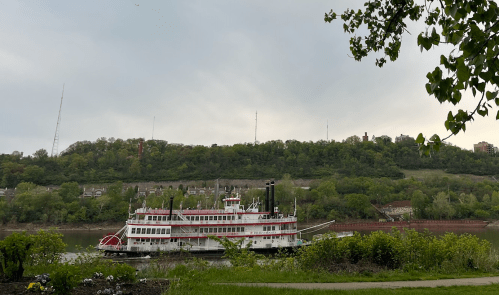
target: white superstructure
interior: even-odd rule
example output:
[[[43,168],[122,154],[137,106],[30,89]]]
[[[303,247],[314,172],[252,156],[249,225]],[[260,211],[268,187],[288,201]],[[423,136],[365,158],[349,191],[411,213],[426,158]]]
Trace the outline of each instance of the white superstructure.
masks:
[[[194,210],[190,209],[180,210],[141,208],[131,214],[124,227],[115,234],[102,238],[97,248],[109,252],[134,254],[149,253],[160,251],[177,251],[182,249],[193,252],[216,251],[224,251],[223,247],[215,240],[208,238],[208,236],[225,237],[236,240],[244,238],[242,246],[252,243],[250,249],[257,250],[267,250],[294,247],[299,244],[297,237],[297,219],[295,215],[283,216],[275,206],[273,212],[259,212],[258,202],[254,202],[246,209],[240,204],[241,200],[238,196],[224,198],[224,210]]]

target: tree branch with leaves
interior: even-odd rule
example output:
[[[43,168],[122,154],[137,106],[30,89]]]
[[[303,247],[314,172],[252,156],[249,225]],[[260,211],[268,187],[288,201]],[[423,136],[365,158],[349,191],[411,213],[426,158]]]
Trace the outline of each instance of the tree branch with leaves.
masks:
[[[418,2],[411,0],[372,0],[364,4],[365,9],[356,11],[348,9],[340,16],[344,23],[343,27],[344,31],[354,35],[350,40],[350,50],[355,60],[360,61],[372,52],[384,54],[381,58],[377,58],[375,64],[381,68],[388,60],[395,61],[399,55],[403,34],[408,33],[406,21],[424,21],[426,29],[417,36],[417,42],[421,49],[427,51],[442,44],[451,44],[448,55],[441,55],[439,65],[427,75],[426,91],[441,103],[448,102],[458,106],[464,93],[470,90],[474,97],[478,97],[475,106],[471,111],[460,109],[455,112],[449,111],[444,125],[451,134],[442,139],[436,133],[427,140],[421,133],[416,140],[423,152],[427,154],[433,149],[438,150],[442,142],[450,137],[466,130],[466,124],[472,121],[478,116],[484,117],[489,115],[489,111],[499,106],[499,34],[499,9],[497,3],[491,0],[427,0]],[[355,35],[361,25],[366,25],[369,35],[363,38]],[[332,10],[325,14],[324,20],[329,23],[339,16]],[[499,110],[495,118],[499,121]]]

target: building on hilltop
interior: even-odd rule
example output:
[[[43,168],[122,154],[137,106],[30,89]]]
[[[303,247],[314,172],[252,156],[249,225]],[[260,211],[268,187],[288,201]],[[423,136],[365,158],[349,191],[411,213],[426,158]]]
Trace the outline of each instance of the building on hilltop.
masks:
[[[491,154],[497,153],[498,152],[498,148],[493,146],[493,144],[490,144],[484,141],[474,144],[474,152],[483,152]]]
[[[414,140],[414,138],[407,135],[405,135],[401,134],[401,135],[396,137],[395,139],[395,143],[396,143],[406,140]]]
[[[362,136],[362,141],[365,142],[369,141],[368,136],[366,131],[364,136]]]

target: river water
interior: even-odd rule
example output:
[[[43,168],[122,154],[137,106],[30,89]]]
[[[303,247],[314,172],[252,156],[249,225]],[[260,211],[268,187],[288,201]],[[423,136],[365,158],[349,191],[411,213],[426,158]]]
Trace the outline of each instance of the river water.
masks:
[[[100,238],[111,232],[108,230],[65,230],[60,232],[63,234],[63,240],[67,245],[66,251],[72,253],[78,252],[80,248],[95,247],[98,243]],[[488,240],[492,245],[493,249],[499,252],[499,227],[487,227],[485,228],[478,228],[460,230],[455,228],[442,228],[437,231],[433,230],[432,232],[436,235],[441,235],[447,232],[453,232],[457,234],[468,233],[478,236],[479,238]],[[311,241],[313,235],[320,233],[325,233],[329,231],[326,227],[325,229],[318,230],[310,234],[303,234],[302,237]],[[12,232],[6,231],[0,231],[0,240],[7,236]],[[361,234],[369,234],[369,229],[364,231],[360,231]],[[305,228],[305,226],[301,226],[299,228]]]

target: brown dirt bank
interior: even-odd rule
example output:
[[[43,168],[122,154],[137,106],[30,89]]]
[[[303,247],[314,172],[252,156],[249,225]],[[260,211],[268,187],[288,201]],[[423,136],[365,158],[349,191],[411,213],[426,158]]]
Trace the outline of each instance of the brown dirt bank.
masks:
[[[0,231],[33,231],[55,229],[61,231],[67,231],[83,230],[87,231],[96,230],[103,230],[116,231],[124,226],[124,221],[120,222],[111,222],[93,223],[71,224],[46,224],[26,223],[6,224],[0,226]]]

